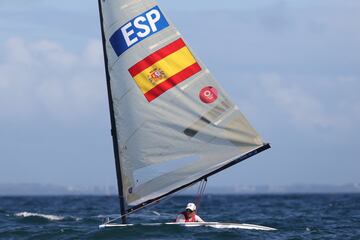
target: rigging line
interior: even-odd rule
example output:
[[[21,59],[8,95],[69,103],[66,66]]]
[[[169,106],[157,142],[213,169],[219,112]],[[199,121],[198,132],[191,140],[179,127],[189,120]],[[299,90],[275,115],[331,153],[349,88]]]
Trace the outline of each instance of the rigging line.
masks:
[[[203,183],[203,180],[199,182],[198,190],[195,198],[195,204],[198,206],[199,201],[200,197],[200,195]]]
[[[200,192],[199,193],[197,205],[198,205],[198,209],[200,209],[201,200],[205,189],[206,183],[205,179],[204,181],[203,179],[201,186]]]
[[[199,183],[197,193],[196,194],[195,203],[197,203],[199,196],[200,191],[201,193],[202,183],[203,185],[203,181],[202,179]]]
[[[201,202],[203,194],[205,191],[207,183],[207,179],[203,179],[199,184],[198,191],[195,203],[197,207],[197,212],[199,212]]]

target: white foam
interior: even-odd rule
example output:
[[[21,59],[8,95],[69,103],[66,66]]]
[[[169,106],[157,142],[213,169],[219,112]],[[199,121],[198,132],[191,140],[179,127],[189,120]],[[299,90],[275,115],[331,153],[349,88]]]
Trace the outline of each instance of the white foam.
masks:
[[[21,213],[16,213],[15,216],[20,217],[25,217],[23,218],[30,217],[39,217],[47,219],[51,221],[60,221],[64,219],[64,217],[55,215],[50,215],[37,213],[25,212],[19,212]]]

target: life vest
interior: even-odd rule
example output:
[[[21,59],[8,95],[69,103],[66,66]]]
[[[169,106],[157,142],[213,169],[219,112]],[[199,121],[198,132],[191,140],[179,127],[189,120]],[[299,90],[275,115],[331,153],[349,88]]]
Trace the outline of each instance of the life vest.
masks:
[[[195,214],[189,219],[186,218],[186,212],[185,212],[180,213],[184,216],[185,222],[196,222],[196,215]]]

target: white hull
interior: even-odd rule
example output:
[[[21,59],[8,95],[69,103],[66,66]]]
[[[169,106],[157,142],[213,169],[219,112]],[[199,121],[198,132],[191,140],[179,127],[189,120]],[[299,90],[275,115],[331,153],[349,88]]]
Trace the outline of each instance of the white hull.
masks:
[[[253,230],[268,231],[272,231],[277,230],[277,229],[269,227],[257,225],[249,224],[229,223],[213,222],[196,222],[194,223],[153,223],[131,224],[115,224],[111,223],[107,224],[103,224],[99,226],[100,229],[113,228],[118,228],[136,226],[150,226],[171,225],[178,225],[188,227],[210,227],[220,229],[236,229]]]

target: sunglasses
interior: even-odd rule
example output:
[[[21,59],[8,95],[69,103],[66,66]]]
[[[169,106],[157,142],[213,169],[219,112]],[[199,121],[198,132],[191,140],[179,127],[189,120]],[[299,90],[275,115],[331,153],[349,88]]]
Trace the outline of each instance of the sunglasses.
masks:
[[[194,212],[192,210],[188,209],[186,209],[186,212],[191,212],[189,213]]]

